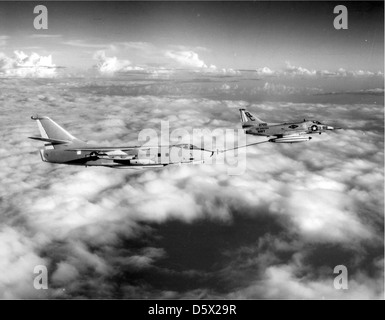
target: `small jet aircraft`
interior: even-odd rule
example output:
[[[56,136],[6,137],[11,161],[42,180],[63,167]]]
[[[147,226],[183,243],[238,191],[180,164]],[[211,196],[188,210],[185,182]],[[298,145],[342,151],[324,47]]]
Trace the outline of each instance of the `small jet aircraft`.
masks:
[[[138,169],[163,167],[169,165],[174,165],[202,163],[207,159],[213,156],[214,152],[197,147],[191,144],[179,144],[168,146],[137,146],[115,147],[105,147],[94,145],[90,145],[83,141],[75,137],[48,117],[36,115],[30,118],[36,120],[41,136],[28,138],[45,142],[44,149],[40,149],[40,153],[42,161],[46,162],[71,165],[92,166],[100,166],[123,169]]]
[[[321,133],[330,130],[341,129],[339,128],[335,128],[331,126],[323,124],[319,121],[313,120],[303,120],[302,122],[280,123],[267,123],[244,109],[239,109],[241,118],[242,126],[246,134],[261,136],[264,136],[268,138],[267,142],[280,143],[296,143],[308,141],[312,139],[309,134]]]

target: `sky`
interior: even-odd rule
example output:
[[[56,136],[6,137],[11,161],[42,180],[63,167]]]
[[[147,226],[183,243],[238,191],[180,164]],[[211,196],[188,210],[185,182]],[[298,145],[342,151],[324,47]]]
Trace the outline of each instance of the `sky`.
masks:
[[[52,54],[54,64],[82,70],[92,67],[94,52],[101,50],[122,60],[129,60],[135,65],[159,65],[167,67],[188,67],[182,57],[178,60],[178,52],[194,52],[207,66],[214,65],[219,68],[252,69],[267,67],[274,70],[284,68],[287,62],[307,68],[334,71],[339,69],[354,70],[359,66],[363,70],[375,72],[383,69],[383,15],[381,2],[362,3],[352,2],[348,4],[348,30],[337,30],[333,27],[335,2],[180,2],[176,1],[166,2],[86,2],[77,3],[55,2],[47,3],[49,25],[47,30],[35,30],[33,26],[33,9],[37,2],[5,2],[1,4],[0,27],[3,39],[3,51],[10,56],[14,50],[24,50],[28,54],[32,51],[41,55]]]
[[[207,2],[91,2],[46,2],[49,13],[48,31],[33,30],[33,2],[0,2],[0,177],[0,299],[46,298],[51,299],[149,299],[384,299],[384,64],[383,3],[348,2],[349,30],[333,29],[333,3]],[[160,131],[162,121],[166,121],[172,129],[240,129],[238,108],[245,108],[267,122],[282,122],[315,119],[343,129],[314,136],[311,141],[297,144],[264,144],[240,150],[247,157],[244,174],[228,175],[229,163],[167,167],[163,169],[139,171],[67,166],[41,162],[38,150],[44,146],[27,138],[38,135],[38,127],[29,117],[35,113],[49,116],[76,137],[104,145],[138,145],[138,134],[143,128]],[[48,268],[48,290],[37,290],[33,287],[34,269],[39,264]],[[333,284],[336,265],[347,266],[349,290],[337,290]],[[248,136],[250,144],[258,138]]]

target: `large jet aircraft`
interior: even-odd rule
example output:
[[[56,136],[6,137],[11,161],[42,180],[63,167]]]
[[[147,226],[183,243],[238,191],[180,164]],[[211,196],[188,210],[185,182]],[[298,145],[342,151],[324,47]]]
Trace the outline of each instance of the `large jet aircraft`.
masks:
[[[36,121],[41,135],[40,137],[29,137],[29,138],[45,142],[44,149],[40,149],[40,153],[42,161],[46,162],[71,165],[92,166],[100,166],[124,169],[128,168],[133,169],[156,168],[171,165],[202,163],[207,159],[213,156],[214,152],[197,147],[191,144],[179,144],[168,146],[137,146],[115,147],[104,147],[96,145],[90,145],[83,141],[75,137],[48,117],[36,115],[30,118]]]
[[[268,123],[260,119],[244,109],[240,109],[241,122],[246,134],[261,136],[265,136],[269,139],[265,142],[282,143],[296,143],[308,141],[312,139],[311,134],[320,133],[330,130],[341,129],[339,128],[335,128],[331,126],[323,124],[319,121],[315,120],[304,120],[300,122],[280,123]]]

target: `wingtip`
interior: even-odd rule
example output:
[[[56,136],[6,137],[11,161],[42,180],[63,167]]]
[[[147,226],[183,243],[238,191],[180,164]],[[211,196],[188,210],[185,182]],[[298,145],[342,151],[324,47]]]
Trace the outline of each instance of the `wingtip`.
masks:
[[[49,118],[45,116],[41,116],[37,114],[33,115],[31,117],[32,120],[38,120],[47,119]]]

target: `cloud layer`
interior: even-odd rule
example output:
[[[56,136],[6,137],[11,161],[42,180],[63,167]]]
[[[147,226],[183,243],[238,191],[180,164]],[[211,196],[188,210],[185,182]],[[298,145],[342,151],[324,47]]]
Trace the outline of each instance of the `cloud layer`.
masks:
[[[87,80],[60,79],[32,82],[26,79],[2,79],[0,101],[4,111],[1,123],[3,142],[0,148],[1,184],[0,188],[1,208],[0,290],[1,298],[249,298],[383,298],[383,104],[362,104],[270,102],[250,103],[241,99],[223,100],[222,95],[236,84],[224,80],[218,84],[219,91],[211,91],[211,98],[195,96],[191,97],[157,93],[164,83],[150,83],[145,95],[130,95],[127,88],[143,85],[143,81],[110,79]],[[101,168],[69,167],[42,163],[37,152],[38,144],[25,138],[37,133],[34,121],[27,121],[32,113],[47,114],[76,136],[89,141],[115,145],[137,144],[137,131],[146,128],[158,128],[160,121],[170,121],[170,129],[217,128],[238,128],[238,110],[243,106],[267,121],[291,121],[308,116],[321,120],[333,118],[344,130],[315,137],[309,143],[288,145],[269,144],[247,148],[247,171],[241,176],[228,176],[227,165],[186,166],[139,172]],[[349,272],[349,291],[339,291],[333,287],[333,268],[340,264],[347,265]],[[49,290],[33,289],[33,267],[44,264],[49,270]],[[207,82],[185,82],[194,90],[199,87],[206,88]]]

